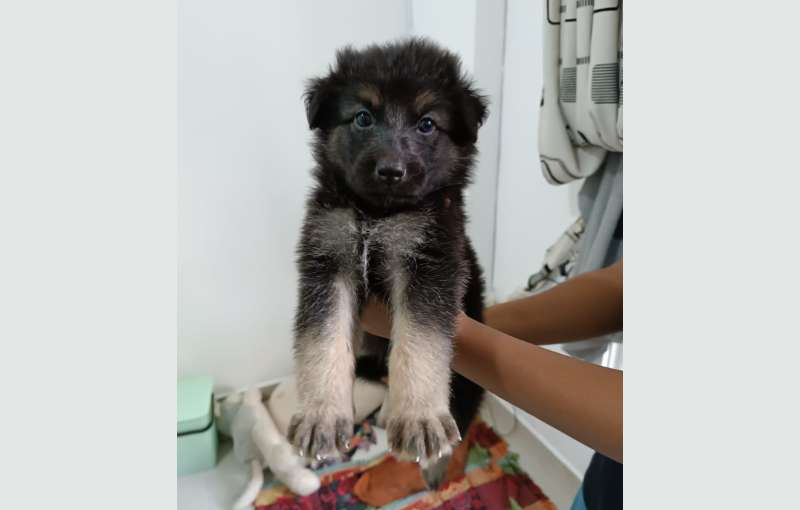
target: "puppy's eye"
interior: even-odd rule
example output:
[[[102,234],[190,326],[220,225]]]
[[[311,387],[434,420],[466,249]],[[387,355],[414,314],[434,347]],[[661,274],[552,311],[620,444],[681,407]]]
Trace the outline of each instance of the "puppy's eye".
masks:
[[[420,133],[425,134],[430,134],[435,130],[436,126],[434,122],[431,118],[426,116],[421,119],[418,123],[417,128]]]
[[[362,128],[367,128],[373,125],[374,121],[373,117],[369,112],[365,110],[361,110],[355,115],[354,121],[357,127]]]

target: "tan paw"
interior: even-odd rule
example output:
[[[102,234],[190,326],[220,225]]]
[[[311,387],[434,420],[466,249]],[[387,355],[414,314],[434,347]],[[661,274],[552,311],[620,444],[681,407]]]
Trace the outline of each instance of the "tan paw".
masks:
[[[430,463],[450,454],[454,445],[460,441],[458,429],[451,415],[447,411],[438,413],[424,414],[395,414],[388,418],[387,432],[388,442],[392,451],[402,459],[413,460],[424,467]]]
[[[350,446],[350,441],[353,435],[353,423],[352,418],[326,410],[318,410],[305,413],[299,413],[293,416],[288,431],[288,438],[300,455],[319,460],[336,455],[339,452],[348,450]]]

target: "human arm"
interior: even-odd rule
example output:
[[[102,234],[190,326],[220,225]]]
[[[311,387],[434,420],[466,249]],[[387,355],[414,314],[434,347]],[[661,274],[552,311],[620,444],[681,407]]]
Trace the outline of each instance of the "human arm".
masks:
[[[462,315],[457,330],[455,355],[452,366],[455,370],[483,387],[583,443],[613,459],[623,462],[622,420],[623,372],[601,367],[553,352],[510,336]]]
[[[609,267],[579,275],[542,292],[529,297],[494,305],[486,309],[484,316],[487,325],[514,337],[539,345],[568,342],[590,338],[622,329],[622,284],[623,264],[621,260]]]

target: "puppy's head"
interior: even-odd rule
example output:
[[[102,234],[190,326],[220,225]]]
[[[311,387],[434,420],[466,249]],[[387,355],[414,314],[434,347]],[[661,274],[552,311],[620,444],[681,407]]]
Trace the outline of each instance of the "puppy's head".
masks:
[[[412,205],[439,188],[467,185],[474,155],[478,129],[487,116],[487,101],[473,87],[461,70],[458,57],[428,41],[413,39],[406,41],[357,50],[346,48],[338,52],[336,62],[326,76],[311,80],[305,94],[309,127],[315,131],[314,155],[323,172],[331,172],[353,192],[367,202],[377,206]]]

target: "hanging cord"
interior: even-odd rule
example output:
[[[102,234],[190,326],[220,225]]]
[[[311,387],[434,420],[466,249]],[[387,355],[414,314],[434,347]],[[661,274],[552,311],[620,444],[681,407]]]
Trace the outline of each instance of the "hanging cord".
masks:
[[[564,232],[553,245],[546,250],[543,264],[540,270],[529,277],[525,291],[530,292],[537,290],[546,285],[558,283],[555,278],[568,276],[577,252],[577,245],[585,229],[583,218],[579,216]]]
[[[516,429],[518,421],[517,414],[517,408],[512,403],[511,408],[512,422],[510,427],[508,431],[498,431],[498,425],[497,420],[494,413],[493,406],[495,403],[498,405],[502,405],[502,403],[498,402],[494,402],[486,405],[487,412],[491,421],[490,425],[495,431],[498,435],[503,436],[507,436],[513,433]]]

